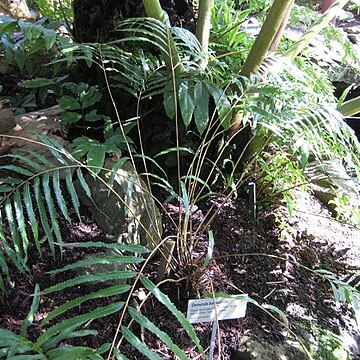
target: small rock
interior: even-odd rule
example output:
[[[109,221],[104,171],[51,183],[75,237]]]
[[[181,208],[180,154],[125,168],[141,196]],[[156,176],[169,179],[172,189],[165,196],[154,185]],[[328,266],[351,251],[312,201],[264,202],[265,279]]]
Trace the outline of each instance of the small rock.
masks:
[[[10,101],[6,99],[0,101],[0,134],[3,133],[11,131],[16,125],[16,123],[14,119],[15,115],[10,108]]]
[[[3,133],[11,131],[16,125],[15,121],[14,120],[14,115],[11,109],[0,109],[0,133]]]
[[[139,244],[151,249],[158,243],[162,233],[161,215],[145,183],[138,176],[130,163],[125,163],[122,168],[118,169],[114,178],[114,183],[111,191],[107,184],[112,172],[103,170],[99,175],[105,181],[103,182],[89,174],[85,176],[86,181],[91,190],[91,201],[86,195],[78,182],[76,184],[81,202],[87,207],[91,213],[93,218],[104,231],[112,235],[113,240],[120,243],[133,244]],[[104,167],[106,169],[112,169],[114,165],[113,161],[107,160]],[[131,194],[129,196],[129,183],[132,188]]]
[[[350,204],[360,204],[360,199],[356,184],[352,178],[347,173],[340,159],[333,159],[325,161],[321,163],[315,163],[310,166],[306,172],[306,175],[311,183],[313,192],[323,204],[329,207],[333,210],[335,209],[335,205],[328,203],[332,200],[339,194],[348,197]]]
[[[354,44],[360,43],[359,42],[359,38],[360,36],[357,34],[356,34],[351,33],[347,35],[350,42]]]

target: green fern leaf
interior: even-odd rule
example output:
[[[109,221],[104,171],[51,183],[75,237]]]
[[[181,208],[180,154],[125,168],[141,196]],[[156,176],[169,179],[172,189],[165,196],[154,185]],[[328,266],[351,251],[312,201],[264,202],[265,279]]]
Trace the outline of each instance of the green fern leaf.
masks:
[[[64,246],[71,247],[84,248],[88,248],[92,247],[97,248],[104,248],[115,249],[121,251],[137,253],[141,254],[145,254],[150,252],[147,248],[141,245],[133,244],[128,244],[130,245],[124,244],[115,243],[93,242],[83,242],[79,243],[70,243],[64,244]]]
[[[67,160],[66,159],[66,158],[73,162],[74,160],[71,154],[57,141],[53,138],[38,135],[38,137],[41,141],[43,144],[47,145],[48,149],[56,160],[64,166],[69,165]]]
[[[4,193],[13,191],[15,189],[12,187],[8,186],[0,185],[0,193]],[[3,196],[0,196],[0,202],[3,198]]]
[[[16,266],[20,272],[24,273],[28,271],[28,269],[25,262],[24,262],[22,257],[19,258],[18,253],[12,249],[12,248],[8,242],[5,234],[3,230],[3,226],[1,210],[0,213],[0,239],[4,248],[6,253],[12,261]],[[2,265],[2,271],[5,273],[9,274],[7,266],[4,259],[4,264],[0,264]]]
[[[104,343],[97,349],[97,353],[100,354],[102,354],[108,352],[112,345],[111,343]]]
[[[86,181],[87,180],[85,180],[80,168],[78,168],[76,172],[79,180],[82,187],[85,192],[85,193],[91,200],[91,190]]]
[[[124,293],[130,290],[130,285],[120,284],[122,285],[116,285],[105,288],[99,291],[82,296],[78,297],[59,306],[48,314],[46,318],[41,322],[40,326],[42,327],[48,323],[56,317],[75,307],[80,305],[85,302],[91,299],[96,299],[113,296]]]
[[[28,328],[33,322],[35,313],[37,312],[39,306],[40,300],[40,296],[39,294],[40,288],[38,284],[36,284],[34,291],[34,296],[30,310],[21,327],[20,336],[25,337],[27,336],[27,332]]]
[[[173,86],[171,83],[165,87],[163,97],[163,106],[167,115],[169,119],[173,120],[174,119],[177,112],[175,111],[177,110],[175,104],[176,104]]]
[[[109,265],[114,264],[136,264],[140,263],[144,261],[144,259],[139,257],[133,256],[126,256],[114,255],[112,256],[103,257],[97,258],[91,258],[86,260],[82,260],[59,269],[57,269],[47,272],[47,274],[54,274],[74,269],[78,268],[83,267],[91,266],[97,264]]]
[[[164,179],[168,180],[168,177],[166,171],[152,158],[151,157],[139,154],[136,154],[132,157],[137,158],[141,158],[141,159],[149,161],[156,166],[158,170],[160,170],[163,175],[164,175]]]
[[[70,223],[71,223],[71,219],[68,213],[66,203],[64,198],[62,194],[62,190],[60,186],[60,182],[59,171],[57,170],[52,173],[52,180],[53,188],[57,203],[58,206],[65,219]]]
[[[116,348],[115,347],[113,351],[115,359],[118,360],[129,360],[125,355],[121,354],[119,350]]]
[[[35,245],[40,255],[41,251],[39,239],[38,224],[38,223],[35,215],[33,203],[30,191],[30,186],[28,182],[26,182],[23,188],[23,198],[27,213],[30,223]]]
[[[164,25],[157,26],[158,24],[153,23],[154,27],[150,29],[145,28],[145,22],[142,29],[138,28],[136,29],[132,29],[136,34],[136,36],[130,36],[123,39],[117,41],[117,43],[132,42],[140,42],[147,43],[159,49],[160,51],[169,56],[169,50],[168,43],[166,35],[166,30]],[[117,30],[122,32],[126,32],[130,29],[121,28],[122,25],[129,25],[125,22],[119,26]],[[145,35],[146,36],[141,36],[141,33]]]
[[[49,224],[48,218],[42,198],[40,183],[40,180],[37,176],[34,180],[34,192],[37,205],[37,207],[42,225],[43,228],[49,244],[50,249],[54,257],[55,257],[55,253],[54,240],[50,225]]]
[[[65,172],[65,179],[67,191],[69,192],[71,200],[71,202],[75,211],[77,215],[79,220],[81,220],[79,208],[80,208],[80,204],[78,195],[73,183],[72,178],[72,174],[71,169],[66,169]]]
[[[286,328],[289,328],[289,322],[285,313],[277,307],[269,304],[262,304],[261,306],[265,309],[269,310],[274,312],[280,316],[283,324]]]
[[[7,280],[9,280],[10,276],[9,269],[5,258],[1,250],[0,253],[0,268],[2,273],[6,276]],[[1,236],[6,236],[3,233],[1,228],[0,229],[0,239],[4,238]],[[0,228],[1,226],[1,224],[0,223]]]
[[[16,360],[46,360],[47,358],[46,356],[42,354],[38,354],[30,355],[22,354],[23,353],[25,349],[16,349],[18,353],[22,353],[19,355],[8,356],[7,359]],[[30,351],[29,349],[28,351]]]
[[[124,210],[126,218],[128,215],[128,214],[132,200],[132,195],[134,187],[134,185],[137,179],[137,175],[138,174],[134,173],[130,175],[127,180],[127,185],[125,193],[125,199],[126,205]]]
[[[117,271],[111,271],[99,273],[92,275],[82,275],[66,281],[57,284],[48,288],[43,291],[44,294],[48,294],[62,290],[77,285],[81,285],[86,283],[95,282],[99,282],[113,280],[127,279],[135,277],[137,273],[135,271],[125,270],[119,270]]]
[[[33,350],[32,349],[32,342],[8,330],[1,328],[0,329],[0,347],[6,347],[16,349],[18,346],[18,348],[22,347],[24,351],[24,352]]]
[[[213,231],[209,229],[208,234],[208,249],[206,257],[202,266],[202,267],[206,268],[209,264],[213,256],[215,242],[214,239]]]
[[[0,169],[9,170],[13,172],[15,172],[25,176],[30,177],[34,175],[34,173],[24,168],[14,165],[2,165],[4,166],[0,166]]]
[[[73,331],[65,336],[64,339],[70,339],[74,338],[90,336],[94,336],[98,335],[98,331],[94,330],[76,330],[78,331]]]
[[[1,272],[5,275],[7,280],[11,279],[10,278],[10,275],[9,268],[6,262],[5,257],[2,252],[1,250],[0,253],[0,266]],[[2,239],[2,235],[0,233],[0,239]],[[2,232],[2,229],[0,229],[0,232]]]
[[[43,191],[45,196],[45,200],[52,225],[53,230],[58,243],[59,243],[61,247],[62,243],[63,243],[59,225],[57,218],[57,211],[56,211],[51,191],[49,180],[49,174],[45,173],[42,178]]]
[[[24,219],[23,204],[21,198],[21,196],[19,190],[16,190],[14,196],[14,202],[15,213],[16,219],[22,242],[22,246],[24,253],[24,257],[26,263],[27,260],[27,252],[29,244],[26,227]]]
[[[31,168],[37,172],[41,172],[45,170],[45,168],[44,166],[37,163],[26,156],[18,154],[10,154],[7,156],[14,159],[18,159],[21,163],[26,165]],[[24,153],[24,151],[21,151],[21,153]]]
[[[134,308],[130,307],[129,308],[129,312],[131,316],[136,322],[150,331],[154,334],[181,360],[188,360],[188,358],[184,352],[176,345],[166,333],[161,330],[154,324],[148,319],[144,316],[138,313]]]
[[[195,332],[192,326],[186,318],[176,307],[171,301],[168,296],[161,292],[158,287],[154,284],[148,279],[142,276],[141,281],[145,288],[153,294],[162,304],[166,306],[169,311],[175,316],[197,347],[202,354],[204,351],[200,343],[200,341]]]
[[[185,183],[181,181],[180,180],[181,194],[181,200],[183,207],[184,205],[185,217],[186,221],[188,221],[190,216],[189,198]]]
[[[2,292],[6,292],[6,290],[3,278],[0,272],[0,289]],[[1,254],[0,256],[2,256]]]
[[[9,178],[5,178],[1,179],[1,182],[5,184],[14,185],[18,185],[23,183],[23,181],[24,180],[13,177],[7,177]]]
[[[49,349],[65,337],[71,332],[82,325],[91,320],[109,315],[117,312],[121,310],[124,305],[124,302],[118,302],[103,307],[99,307],[92,311],[88,313],[75,316],[69,319],[64,320],[61,322],[56,324],[48,329],[39,337],[34,346],[34,350],[45,349]]]
[[[121,328],[122,334],[127,341],[132,345],[140,352],[148,358],[148,359],[153,360],[161,360],[161,357],[157,354],[148,348],[148,346],[138,339],[127,327],[123,326]]]
[[[4,206],[6,217],[9,227],[11,235],[13,241],[14,249],[19,259],[23,259],[22,252],[22,248],[21,244],[20,235],[17,228],[13,212],[12,202],[8,199],[7,199]]]
[[[47,356],[51,359],[61,360],[78,359],[103,359],[100,355],[95,352],[97,351],[88,347],[70,346],[60,346],[53,350],[51,350],[47,352]]]
[[[50,169],[55,167],[55,164],[45,157],[39,153],[35,151],[26,149],[20,149],[21,153],[23,153],[31,155],[31,157],[36,158],[40,163],[44,165],[43,167],[41,164],[41,167],[46,169],[49,168],[51,168]],[[23,158],[26,157],[29,157],[25,155],[21,157]]]

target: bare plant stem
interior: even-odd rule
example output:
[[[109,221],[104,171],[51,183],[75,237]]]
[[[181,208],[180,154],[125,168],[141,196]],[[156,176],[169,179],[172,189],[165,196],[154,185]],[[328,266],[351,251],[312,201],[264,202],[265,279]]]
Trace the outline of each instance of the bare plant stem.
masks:
[[[199,66],[203,69],[207,68],[208,60],[208,49],[210,32],[211,22],[211,10],[214,4],[214,0],[199,0],[199,6],[198,17],[196,29],[196,36],[199,42],[200,42],[201,48],[204,54],[204,58],[200,62]]]

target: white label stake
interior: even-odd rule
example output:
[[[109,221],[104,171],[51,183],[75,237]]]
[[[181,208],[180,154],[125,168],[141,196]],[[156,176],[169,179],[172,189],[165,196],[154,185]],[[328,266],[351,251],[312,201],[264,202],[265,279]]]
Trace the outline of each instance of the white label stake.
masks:
[[[215,347],[215,343],[217,330],[217,321],[213,321],[212,333],[211,336],[210,345],[209,356],[209,360],[212,360],[213,358],[214,351]]]
[[[189,300],[188,302],[187,317],[190,323],[207,322],[218,320],[237,319],[245,316],[246,311],[247,301],[241,300],[234,298],[225,298],[219,297],[214,299],[210,298]],[[216,311],[214,310],[216,305]]]
[[[246,313],[247,301],[236,298],[218,297],[219,298],[194,299],[188,301],[187,318],[190,323],[209,322],[213,322],[209,356],[209,360],[212,360],[214,351],[217,328],[217,321],[222,320],[242,318]],[[242,297],[247,297],[247,295],[242,295]]]

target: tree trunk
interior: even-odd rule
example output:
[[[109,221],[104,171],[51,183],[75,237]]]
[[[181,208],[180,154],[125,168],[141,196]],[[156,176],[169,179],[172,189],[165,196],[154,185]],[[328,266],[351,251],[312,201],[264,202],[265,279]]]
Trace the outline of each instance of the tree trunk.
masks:
[[[113,31],[116,27],[119,21],[129,18],[146,16],[144,8],[141,0],[73,0],[74,14],[74,30],[76,42],[106,42],[114,39],[116,36]],[[188,0],[161,0],[160,2],[162,7],[168,14],[172,25],[189,27],[194,17],[192,1]]]
[[[115,35],[113,31],[116,27],[119,21],[131,17],[138,17],[144,15],[142,4],[142,0],[125,0],[121,1],[115,0],[108,0],[104,1],[100,0],[74,0],[73,4],[74,12],[74,31],[75,41],[80,43],[89,42],[98,42],[103,43],[114,39]]]
[[[326,12],[326,10],[336,1],[334,0],[322,0],[322,13]],[[336,17],[334,17],[331,21],[335,26],[336,21]]]

